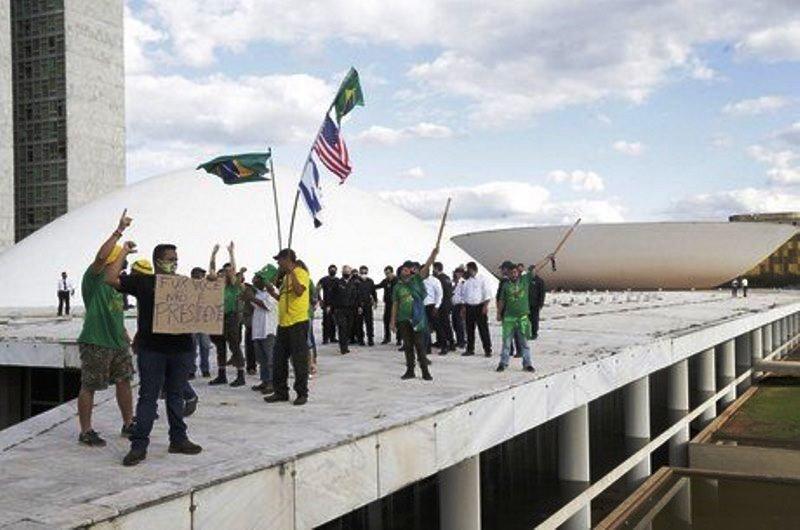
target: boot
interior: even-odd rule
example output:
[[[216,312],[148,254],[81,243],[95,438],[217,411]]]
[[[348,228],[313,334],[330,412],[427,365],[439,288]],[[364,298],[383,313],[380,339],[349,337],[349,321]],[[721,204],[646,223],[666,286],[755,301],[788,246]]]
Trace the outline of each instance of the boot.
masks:
[[[423,381],[424,380],[429,381],[433,380],[432,376],[429,371],[427,365],[423,365],[421,368]]]
[[[237,372],[237,378],[232,382],[230,384],[231,387],[236,387],[243,386],[247,383],[245,381],[244,370],[239,369]]]
[[[227,382],[227,377],[224,368],[218,370],[218,376],[210,381],[209,380],[209,385],[217,385],[226,384]]]
[[[401,377],[401,379],[405,380],[407,379],[411,379],[415,378],[415,372],[413,367],[408,367],[406,371]]]

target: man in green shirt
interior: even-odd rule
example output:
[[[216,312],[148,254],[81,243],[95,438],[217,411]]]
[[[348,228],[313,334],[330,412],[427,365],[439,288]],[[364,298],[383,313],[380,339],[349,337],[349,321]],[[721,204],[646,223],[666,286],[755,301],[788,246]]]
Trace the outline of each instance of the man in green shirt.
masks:
[[[211,340],[217,351],[218,376],[208,383],[212,385],[227,384],[226,364],[231,364],[237,369],[237,377],[229,386],[236,387],[245,385],[245,377],[244,373],[245,361],[241,346],[241,315],[239,309],[239,299],[242,289],[238,276],[234,254],[234,243],[232,242],[228,245],[229,261],[223,266],[219,274],[223,275],[226,282],[223,299],[224,311],[223,334],[212,336]],[[220,245],[216,245],[212,253],[210,271],[216,271],[215,258]],[[226,343],[232,354],[230,361],[227,360]]]
[[[425,264],[415,273],[415,263],[411,261],[404,262],[398,269],[398,280],[393,289],[392,299],[393,303],[390,327],[402,341],[405,355],[407,368],[401,379],[410,379],[415,378],[415,354],[421,369],[423,380],[433,380],[428,368],[429,362],[426,355],[426,341],[428,325],[425,313],[424,300],[426,292],[423,280],[429,276],[430,269],[439,251],[437,246],[432,252]]]
[[[117,244],[123,233],[132,221],[124,210],[117,227],[99,249],[92,263],[85,272],[82,279],[81,290],[85,311],[82,330],[78,338],[78,344],[81,362],[81,387],[78,397],[78,412],[80,427],[79,443],[90,446],[105,446],[106,443],[92,427],[92,412],[95,392],[106,389],[112,381],[116,387],[116,399],[123,419],[122,436],[129,436],[133,430],[133,407],[130,381],[133,373],[128,334],[124,326],[123,296],[105,282],[105,270],[120,254],[122,247]]]
[[[502,264],[501,268],[507,271],[508,276],[506,281],[502,284],[497,297],[497,320],[502,323],[502,348],[500,362],[497,368],[498,373],[504,371],[509,362],[512,345],[516,343],[523,360],[523,370],[531,372],[535,371],[532,365],[530,348],[527,344],[531,337],[530,305],[529,301],[530,277],[527,273],[521,275],[519,270],[511,261],[507,261]]]

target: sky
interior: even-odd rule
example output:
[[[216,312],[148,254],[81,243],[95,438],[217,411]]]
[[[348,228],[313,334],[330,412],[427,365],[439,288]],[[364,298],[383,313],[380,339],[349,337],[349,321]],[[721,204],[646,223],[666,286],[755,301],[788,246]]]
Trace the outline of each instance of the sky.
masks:
[[[567,223],[580,216],[587,222],[724,219],[735,213],[800,210],[800,12],[796,0],[597,0],[499,0],[491,3],[460,0],[407,0],[399,3],[370,0],[313,1],[273,0],[127,0],[125,10],[127,182],[191,166],[219,155],[272,148],[280,179],[297,180],[314,135],[348,67],[358,68],[366,102],[345,118],[342,129],[354,170],[346,184],[372,191],[432,223],[440,213],[446,197],[453,197],[451,232],[499,227]],[[338,185],[335,175],[325,174],[322,187]]]

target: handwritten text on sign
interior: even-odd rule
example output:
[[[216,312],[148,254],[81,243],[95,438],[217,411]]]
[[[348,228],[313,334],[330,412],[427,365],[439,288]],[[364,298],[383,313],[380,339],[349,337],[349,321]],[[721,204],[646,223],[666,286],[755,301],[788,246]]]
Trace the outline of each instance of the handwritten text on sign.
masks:
[[[153,332],[169,334],[196,333],[204,333],[218,335],[222,334],[224,314],[223,299],[224,282],[221,278],[213,282],[206,279],[193,279],[185,276],[173,275],[156,275],[153,323]]]

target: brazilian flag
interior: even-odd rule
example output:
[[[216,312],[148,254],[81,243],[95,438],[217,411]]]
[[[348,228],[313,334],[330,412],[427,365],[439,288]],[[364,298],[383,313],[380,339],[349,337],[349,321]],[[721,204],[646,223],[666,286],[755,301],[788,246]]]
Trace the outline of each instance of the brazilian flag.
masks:
[[[343,81],[337,94],[334,103],[336,114],[337,122],[341,124],[341,118],[351,111],[357,105],[364,106],[364,100],[358,73],[355,68],[351,68]]]
[[[197,169],[203,169],[208,173],[216,175],[222,179],[225,184],[237,184],[258,181],[269,181],[268,175],[269,171],[267,166],[271,153],[248,153],[232,155],[221,156],[198,166]]]

